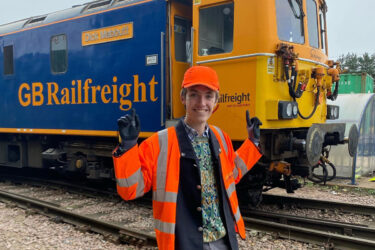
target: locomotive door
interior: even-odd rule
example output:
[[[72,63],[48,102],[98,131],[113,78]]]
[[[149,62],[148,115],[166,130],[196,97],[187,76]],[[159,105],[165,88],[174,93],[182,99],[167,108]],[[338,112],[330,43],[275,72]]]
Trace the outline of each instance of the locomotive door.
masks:
[[[180,101],[180,91],[184,73],[189,67],[191,63],[191,36],[192,16],[191,5],[184,4],[176,1],[171,1],[170,8],[170,53],[170,86],[169,91],[171,107],[171,119],[175,119],[184,115],[185,111],[183,106]]]
[[[249,45],[249,41],[254,41],[256,33],[253,28],[256,24],[252,24],[249,18],[249,12],[256,1],[240,0],[195,0],[193,3],[193,11],[194,45],[193,60],[194,64],[199,65],[212,67],[217,73],[220,81],[220,95],[215,113],[211,117],[209,122],[218,126],[229,133],[233,140],[243,140],[247,136],[245,128],[245,116],[246,110],[250,110],[250,115],[254,117],[255,111],[255,94],[257,62],[256,56],[251,56],[255,49]]]

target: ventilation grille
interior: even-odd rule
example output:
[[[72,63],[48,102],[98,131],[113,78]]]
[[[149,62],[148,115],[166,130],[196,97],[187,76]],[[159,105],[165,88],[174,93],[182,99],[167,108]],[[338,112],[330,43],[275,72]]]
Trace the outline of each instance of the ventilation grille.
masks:
[[[87,11],[98,8],[105,6],[110,4],[112,0],[109,0],[105,1],[93,3],[87,7],[86,11]]]
[[[48,16],[43,16],[39,17],[33,18],[27,21],[24,26],[25,26],[29,25],[43,22],[46,18]]]

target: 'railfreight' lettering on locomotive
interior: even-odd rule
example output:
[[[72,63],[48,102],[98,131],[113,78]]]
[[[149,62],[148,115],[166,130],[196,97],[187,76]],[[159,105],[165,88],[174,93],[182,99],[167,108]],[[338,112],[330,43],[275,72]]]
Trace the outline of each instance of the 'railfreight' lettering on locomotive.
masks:
[[[227,106],[229,107],[230,104],[231,107],[238,106],[248,106],[250,101],[250,93],[242,93],[238,94],[236,93],[233,95],[228,95],[227,93],[223,93],[222,95],[221,93],[218,102],[221,103],[225,103],[229,104]]]
[[[148,86],[143,82],[139,82],[139,75],[133,75],[133,83],[127,83],[117,84],[118,79],[115,75],[113,78],[113,84],[109,84],[101,85],[93,84],[93,80],[89,78],[84,81],[80,80],[72,80],[70,88],[61,88],[57,82],[48,82],[44,84],[40,82],[35,82],[31,84],[23,83],[19,86],[18,95],[19,103],[24,107],[30,106],[55,105],[97,104],[99,102],[104,104],[113,103],[119,103],[120,110],[126,111],[131,109],[133,102],[155,102],[159,99],[155,94],[155,85],[159,84],[155,80],[155,76],[149,81]]]

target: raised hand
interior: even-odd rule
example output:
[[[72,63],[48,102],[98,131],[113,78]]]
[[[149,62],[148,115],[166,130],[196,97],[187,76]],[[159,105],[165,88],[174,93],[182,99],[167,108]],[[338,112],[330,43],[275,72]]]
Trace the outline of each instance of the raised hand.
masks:
[[[121,140],[120,145],[118,149],[116,155],[120,155],[128,150],[134,146],[137,142],[138,137],[140,132],[140,121],[138,116],[136,113],[135,109],[132,109],[132,114],[128,114],[119,118],[117,121],[118,127],[119,132]]]
[[[247,109],[246,114],[246,119],[247,125],[248,137],[252,142],[258,146],[259,145],[260,135],[260,128],[259,128],[262,123],[257,117],[254,117],[250,119],[249,111]]]

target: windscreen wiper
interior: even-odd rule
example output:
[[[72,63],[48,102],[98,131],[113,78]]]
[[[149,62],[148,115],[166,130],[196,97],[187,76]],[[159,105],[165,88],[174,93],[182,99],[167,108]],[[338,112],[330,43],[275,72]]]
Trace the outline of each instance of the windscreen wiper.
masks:
[[[305,35],[304,34],[303,18],[305,15],[304,11],[303,10],[303,5],[302,0],[288,0],[288,2],[295,18],[300,19],[301,21],[301,36]],[[294,6],[292,1],[295,1],[298,5],[299,11],[299,15],[298,15],[296,10]]]

